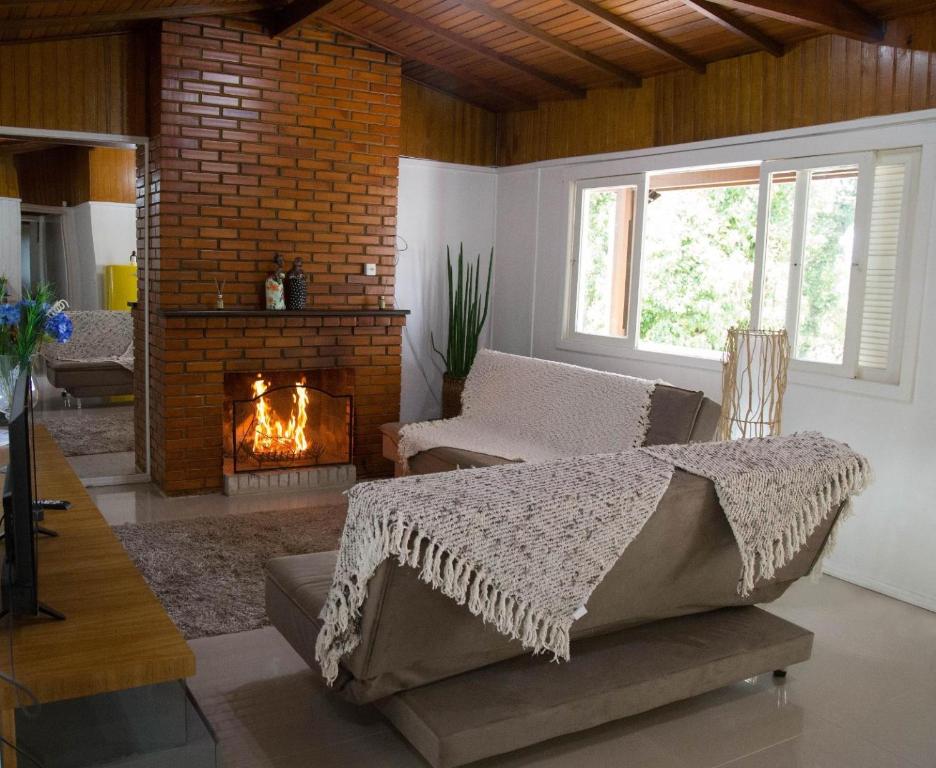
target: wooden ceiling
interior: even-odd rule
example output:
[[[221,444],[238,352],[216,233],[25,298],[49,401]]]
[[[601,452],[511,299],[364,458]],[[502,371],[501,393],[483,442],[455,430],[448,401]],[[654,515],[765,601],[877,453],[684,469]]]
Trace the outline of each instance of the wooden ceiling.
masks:
[[[829,32],[868,42],[883,42],[888,19],[936,7],[934,0],[252,0],[0,0],[0,43],[119,33],[162,19],[221,14],[259,18],[271,35],[284,35],[304,23],[319,22],[401,55],[407,77],[497,111],[528,108],[543,100],[581,98],[589,88],[604,86],[636,87],[646,77],[672,70],[704,72],[707,63],[760,50],[778,56],[799,39]]]

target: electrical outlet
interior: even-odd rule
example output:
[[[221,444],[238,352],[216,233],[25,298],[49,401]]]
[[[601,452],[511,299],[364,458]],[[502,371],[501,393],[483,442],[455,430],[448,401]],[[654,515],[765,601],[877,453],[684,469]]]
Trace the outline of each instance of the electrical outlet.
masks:
[[[367,276],[377,276],[377,265],[374,263],[369,263],[364,265],[364,274]]]

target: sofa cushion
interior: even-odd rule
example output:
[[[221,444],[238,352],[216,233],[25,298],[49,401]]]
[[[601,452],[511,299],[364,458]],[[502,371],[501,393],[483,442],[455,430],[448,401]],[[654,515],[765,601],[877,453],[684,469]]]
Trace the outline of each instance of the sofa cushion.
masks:
[[[408,462],[411,474],[425,474],[456,469],[461,469],[494,466],[509,463],[517,463],[511,460],[488,454],[475,452],[449,447],[439,447],[422,452],[410,458]]]
[[[716,433],[721,415],[721,404],[707,398],[703,398],[692,431],[690,435],[689,442],[708,442],[716,439]]]
[[[659,383],[654,389],[651,399],[650,422],[645,438],[644,445],[684,444],[689,442],[702,402],[704,395],[701,391],[692,391]]]

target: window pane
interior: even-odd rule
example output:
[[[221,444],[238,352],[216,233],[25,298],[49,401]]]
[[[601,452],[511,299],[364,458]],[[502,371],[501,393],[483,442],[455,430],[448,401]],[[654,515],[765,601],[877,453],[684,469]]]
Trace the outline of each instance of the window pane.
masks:
[[[770,178],[769,193],[761,315],[760,330],[779,330],[786,327],[789,281],[789,272],[793,225],[795,186],[795,174],[783,173],[773,173]]]
[[[578,273],[575,330],[582,333],[610,336],[625,336],[627,332],[628,277],[631,248],[635,197],[635,187],[622,187],[584,190],[582,197],[581,232],[578,253]]]
[[[698,350],[697,354],[707,355],[723,349],[728,328],[748,324],[750,319],[757,217],[758,185],[748,184],[656,190],[646,208],[641,275],[640,347],[675,351]]]
[[[799,311],[795,358],[824,363],[841,364],[843,360],[850,276],[853,253],[855,210],[857,190],[857,166],[848,168],[815,170],[810,172],[807,201]]]

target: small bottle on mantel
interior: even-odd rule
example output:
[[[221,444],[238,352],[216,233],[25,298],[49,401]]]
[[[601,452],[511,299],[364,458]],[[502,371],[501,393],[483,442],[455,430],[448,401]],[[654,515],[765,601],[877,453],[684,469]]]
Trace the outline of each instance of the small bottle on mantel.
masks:
[[[382,294],[378,299],[378,309],[382,311],[387,309],[386,299]]]

